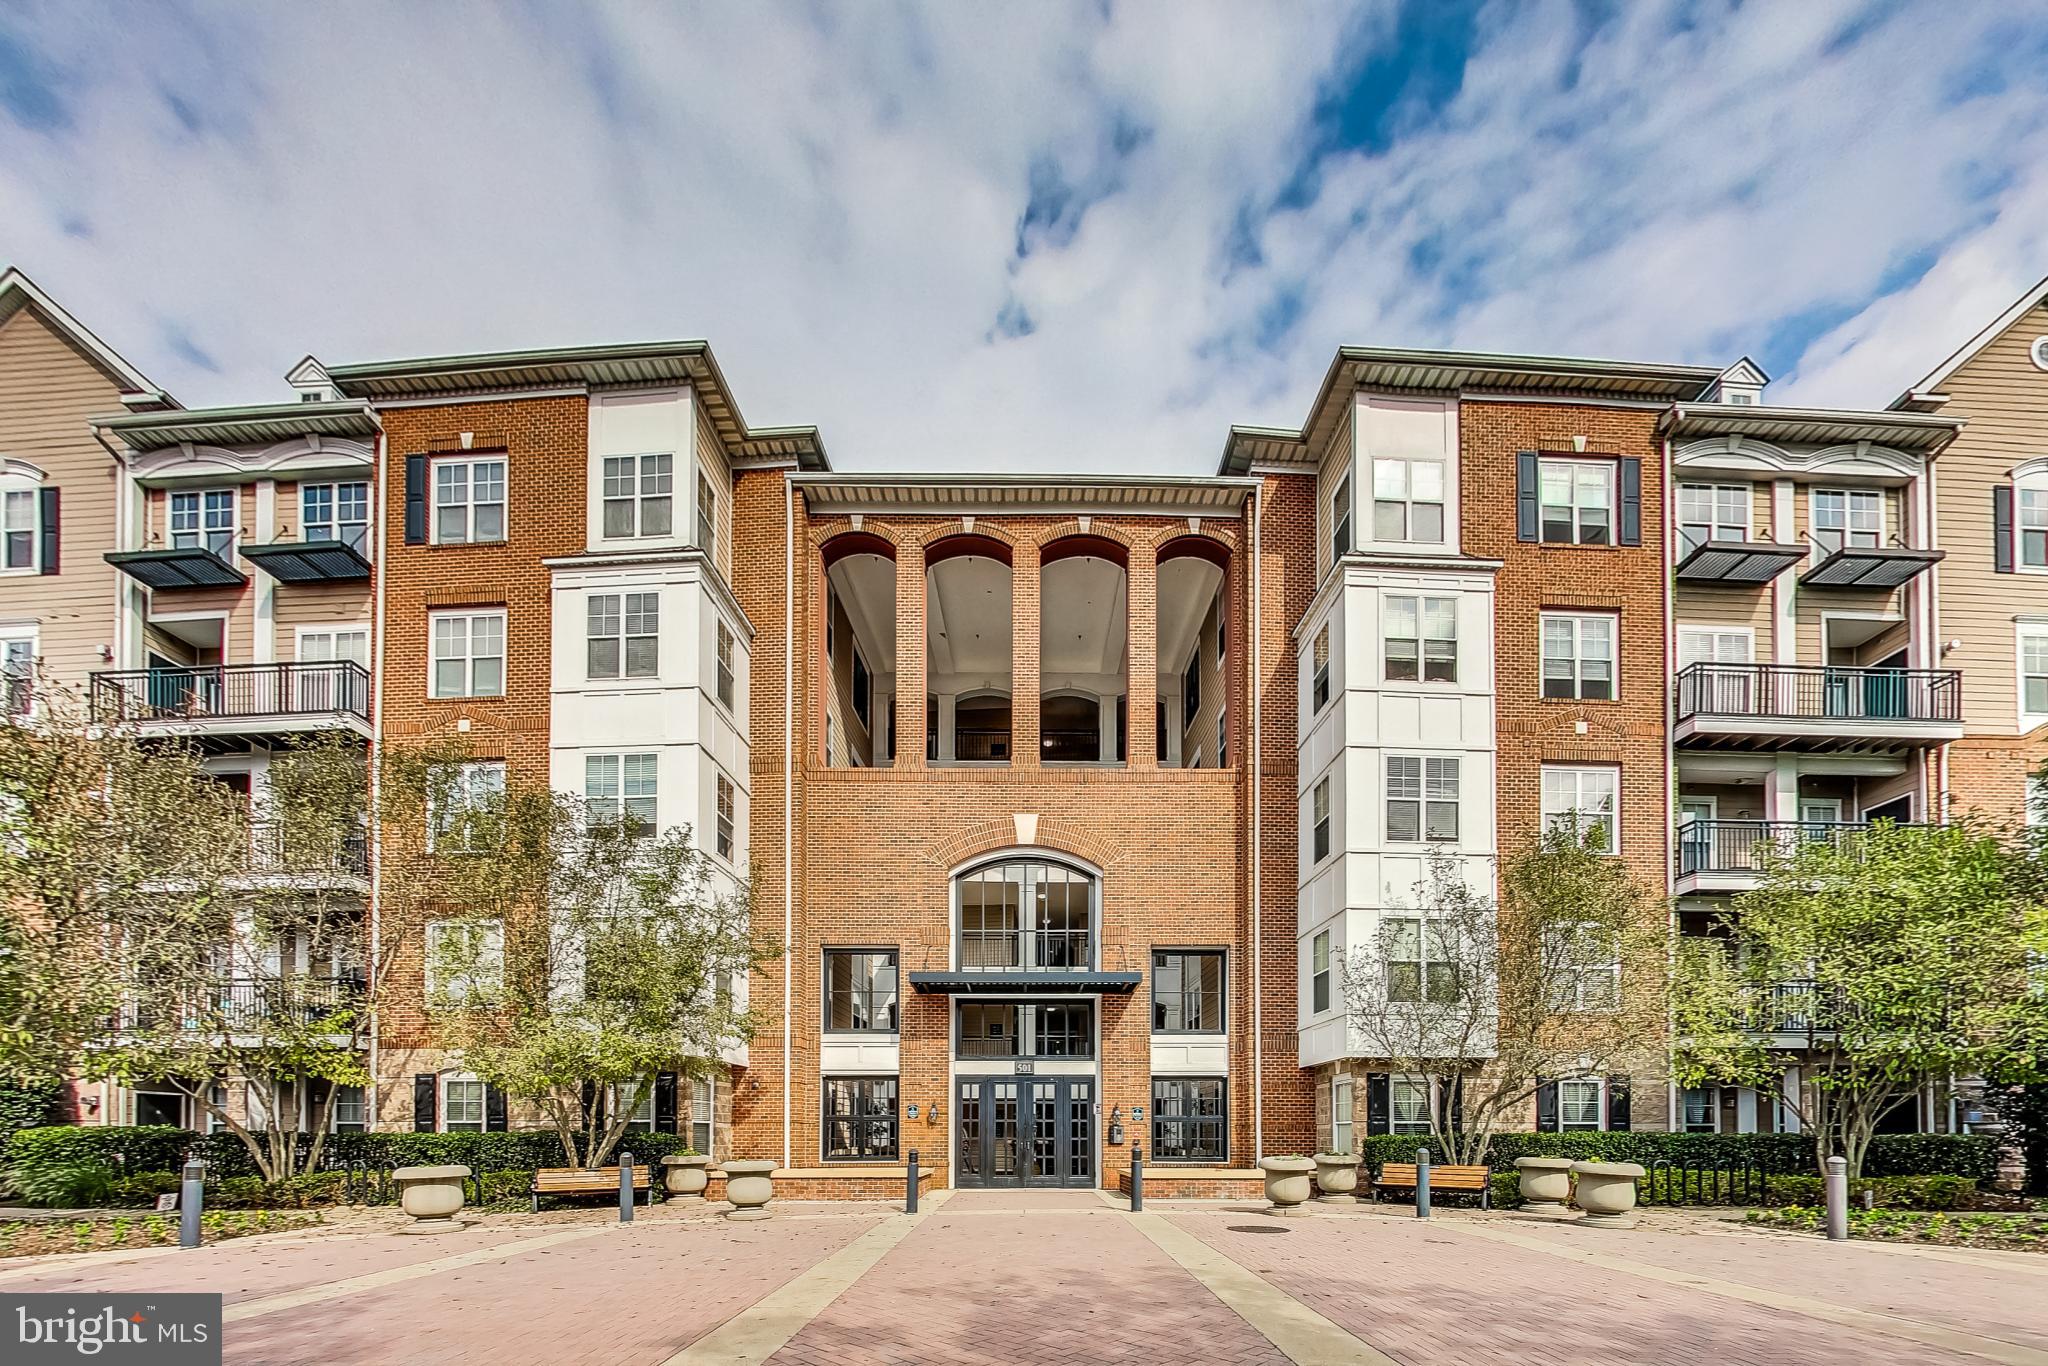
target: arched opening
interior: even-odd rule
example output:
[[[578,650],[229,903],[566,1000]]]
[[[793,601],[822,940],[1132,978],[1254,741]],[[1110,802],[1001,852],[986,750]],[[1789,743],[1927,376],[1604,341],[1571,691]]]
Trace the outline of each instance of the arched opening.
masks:
[[[1232,721],[1228,706],[1232,625],[1227,588],[1228,550],[1207,537],[1183,536],[1164,545],[1158,555],[1158,693],[1154,722],[1160,767],[1228,767],[1234,758]]]
[[[1128,687],[1128,558],[1123,546],[1100,536],[1079,535],[1054,540],[1043,549],[1040,583],[1040,759],[1049,763],[1116,763],[1126,758],[1127,744],[1120,720]]]
[[[893,547],[884,538],[854,531],[831,538],[820,550],[825,568],[824,627],[821,692],[825,700],[824,762],[830,767],[887,767],[895,758],[896,568]]]
[[[1086,871],[1048,858],[1012,856],[985,863],[955,878],[958,911],[958,962],[961,969],[1037,969],[1084,972],[1094,966],[1096,879]]]
[[[1009,546],[992,538],[965,534],[936,541],[927,551],[927,760],[937,765],[1009,763],[1012,743],[1012,576]]]

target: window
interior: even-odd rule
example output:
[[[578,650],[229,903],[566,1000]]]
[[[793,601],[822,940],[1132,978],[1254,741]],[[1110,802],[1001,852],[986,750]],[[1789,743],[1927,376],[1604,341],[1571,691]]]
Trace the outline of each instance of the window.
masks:
[[[714,1084],[710,1078],[693,1078],[690,1082],[691,1095],[689,1121],[690,1146],[696,1153],[708,1155],[712,1152],[715,1100]]]
[[[502,611],[477,613],[430,612],[433,662],[430,696],[438,698],[503,696],[504,688],[506,613]]]
[[[1348,1074],[1334,1078],[1331,1096],[1331,1153],[1346,1154],[1353,1151],[1354,1139],[1355,1084]]]
[[[719,857],[729,860],[733,858],[735,850],[735,785],[726,775],[720,773],[715,776],[715,848]]]
[[[503,947],[502,922],[495,920],[438,919],[428,922],[426,938],[426,995],[430,1006],[459,1007],[492,1002],[501,991],[503,976]]]
[[[602,464],[602,520],[604,540],[662,537],[673,535],[673,456],[667,453],[604,457]]]
[[[896,950],[890,949],[864,950],[827,950],[824,956],[825,1031],[829,1033],[895,1033],[899,1030]]]
[[[223,559],[228,558],[232,551],[236,531],[237,491],[228,489],[196,492],[173,492],[169,497],[170,545],[174,548],[202,548]]]
[[[1199,712],[1200,704],[1200,651],[1198,643],[1189,659],[1183,674],[1183,729],[1193,724]],[[1199,767],[1198,763],[1192,766]]]
[[[1326,778],[1316,784],[1312,793],[1312,862],[1319,863],[1330,855],[1331,849],[1331,805],[1330,780]]]
[[[735,706],[735,677],[734,666],[735,636],[721,618],[716,624],[715,689],[718,701],[730,711]]]
[[[657,832],[657,753],[587,755],[585,795],[588,813],[593,823],[610,824],[626,821],[633,836],[643,838]]]
[[[1329,703],[1331,687],[1330,627],[1326,624],[1318,630],[1313,644],[1312,711],[1318,713]]]
[[[353,482],[301,485],[301,538],[307,542],[324,541],[339,542],[367,557],[368,551],[368,482]]]
[[[711,481],[700,472],[697,484],[697,513],[698,545],[707,559],[715,561],[716,541],[716,497]]]
[[[1330,510],[1333,560],[1340,559],[1351,551],[1352,545],[1352,489],[1350,476],[1348,472],[1340,481],[1332,500]]]
[[[331,1108],[332,1131],[339,1133],[359,1133],[367,1131],[368,1110],[364,1088],[360,1086],[341,1086]]]
[[[870,1160],[894,1160],[898,1152],[897,1079],[892,1077],[826,1077],[823,1083],[823,1108],[824,1158],[829,1161]]]
[[[1385,762],[1387,805],[1387,840],[1394,843],[1435,842],[1455,842],[1459,836],[1459,759],[1455,757],[1433,757],[1388,755]]]
[[[1618,618],[1611,615],[1572,615],[1541,613],[1542,653],[1542,697],[1549,699],[1612,700],[1617,696],[1615,657]]]
[[[1316,933],[1311,942],[1311,1014],[1319,1014],[1331,1009],[1332,994],[1331,963],[1331,933],[1326,930]]]
[[[448,1077],[443,1079],[440,1111],[442,1132],[485,1132],[486,1084],[479,1079]]]
[[[1846,547],[1877,547],[1882,543],[1883,523],[1883,493],[1878,490],[1814,490],[1812,496],[1813,538],[1821,544],[1824,553],[1831,553]]]
[[[1153,953],[1153,1031],[1159,1033],[1196,1033],[1219,1034],[1224,1032],[1224,953],[1220,950],[1158,950]]]
[[[2023,823],[2031,827],[2048,826],[2048,776],[2029,776],[2024,787],[2024,798]]]
[[[33,571],[38,568],[37,553],[39,522],[37,507],[38,492],[33,489],[8,489],[0,503],[0,527],[4,527],[4,567],[11,571]]]
[[[1617,809],[1618,769],[1607,767],[1569,767],[1545,765],[1541,773],[1541,814],[1545,831],[1570,818],[1576,818],[1583,839],[1591,847],[1608,854],[1618,853],[1618,828]]]
[[[1372,461],[1374,492],[1374,537],[1375,541],[1439,544],[1445,540],[1445,469],[1442,461],[1381,457]]]
[[[1716,1095],[1713,1087],[1685,1088],[1681,1093],[1681,1112],[1682,1132],[1717,1132]]]
[[[853,711],[865,731],[871,729],[871,690],[872,680],[864,657],[856,644],[851,651],[851,682]]]
[[[1092,1058],[1094,1054],[1093,1005],[1087,1002],[1037,1003],[998,1003],[965,1000],[958,1005],[958,1033],[957,1056],[963,1059],[1010,1057],[1035,1058]]]
[[[434,543],[441,544],[496,542],[505,540],[506,462],[503,457],[477,460],[447,459],[434,461]]]
[[[627,1120],[627,1132],[650,1133],[654,1131],[656,1111],[655,1087],[647,1086]],[[616,1084],[610,1088],[608,1104],[614,1114],[624,1107],[643,1086],[638,1082]]]
[[[1215,741],[1217,748],[1217,768],[1227,768],[1229,764],[1229,717],[1227,707],[1219,707],[1215,725]]]
[[[1429,1103],[1430,1097],[1430,1083],[1426,1077],[1395,1075],[1389,1079],[1389,1130],[1395,1134],[1427,1134],[1430,1129]]]
[[[1224,1162],[1227,1156],[1227,1084],[1223,1077],[1155,1077],[1153,1083],[1152,1158],[1161,1162]]]
[[[1603,545],[1612,544],[1615,466],[1612,462],[1544,459],[1539,462],[1541,531],[1542,541],[1574,544]]]
[[[1751,486],[1744,484],[1730,485],[1681,484],[1677,496],[1681,556],[1709,541],[1746,541],[1750,539]]]
[[[17,635],[0,638],[0,715],[15,717],[28,715],[33,708],[37,650],[37,641],[33,635]]]
[[[2021,711],[2031,718],[2048,715],[2048,631],[2022,632],[2019,639]]]
[[[367,667],[369,662],[369,631],[367,627],[326,629],[302,629],[297,637],[296,658],[301,663],[351,662]]]
[[[2048,487],[2019,487],[2016,498],[2018,559],[2021,565],[2030,568],[2048,568]]]
[[[1544,949],[1545,969],[1554,1011],[1610,1012],[1619,1008],[1620,965],[1618,940],[1612,932],[1591,924],[1547,926]]]
[[[496,815],[505,790],[506,770],[503,761],[483,761],[441,766],[431,776],[427,803],[429,851],[470,852],[485,848],[493,841],[483,838],[478,825]]]
[[[1381,932],[1388,1001],[1398,1003],[1450,1003],[1460,999],[1461,989],[1455,927],[1446,921],[1414,917],[1384,919]]]
[[[1419,598],[1408,596],[1389,596],[1383,605],[1384,675],[1387,681],[1455,682],[1457,674],[1456,600],[1451,598]]]
[[[1215,658],[1219,672],[1224,668],[1226,657],[1227,633],[1227,615],[1221,602],[1220,589],[1216,612]]]
[[[592,594],[587,600],[586,676],[590,679],[643,678],[659,675],[660,595],[655,592],[616,594]]]
[[[1602,1129],[1602,1082],[1597,1078],[1562,1079],[1557,1084],[1560,1129],[1564,1131],[1584,1130],[1589,1131]]]

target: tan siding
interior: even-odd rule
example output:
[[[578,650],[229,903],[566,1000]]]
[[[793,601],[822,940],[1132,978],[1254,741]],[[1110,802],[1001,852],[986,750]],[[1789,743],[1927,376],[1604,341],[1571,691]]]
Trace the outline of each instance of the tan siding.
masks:
[[[1352,472],[1354,447],[1352,409],[1347,407],[1345,415],[1329,445],[1321,455],[1318,463],[1315,526],[1316,581],[1320,584],[1330,570],[1333,527],[1331,520],[1332,501],[1345,474]],[[1359,507],[1369,506],[1369,495],[1362,497],[1355,475],[1352,490],[1352,542],[1356,545],[1361,538]]]
[[[1759,820],[1763,818],[1763,788],[1761,784],[1711,784],[1680,781],[1679,801],[1691,798],[1712,798],[1716,801],[1715,820]]]
[[[733,483],[731,467],[726,451],[701,403],[696,403],[698,457],[710,472],[717,499],[715,568],[731,584],[733,540]],[[694,520],[696,491],[694,481],[685,495],[689,501],[689,514]]]
[[[1680,583],[1674,591],[1674,622],[1678,626],[1750,627],[1754,632],[1753,660],[1766,663],[1773,658],[1773,602],[1769,586],[1745,589],[1688,586]]]
[[[277,586],[274,602],[277,659],[284,662],[296,659],[297,629],[306,626],[371,626],[373,613],[372,590],[368,582],[346,582],[331,584],[281,584]]]
[[[1853,614],[1903,617],[1906,609],[1904,589],[1896,589],[1885,593],[1802,589],[1795,593],[1795,635],[1798,662],[1802,664],[1828,664],[1823,645],[1823,616],[1831,614]],[[1903,646],[1906,638],[1901,633],[1893,640],[1892,649]],[[1795,567],[1787,573],[1801,573],[1801,567]],[[1888,632],[1874,639],[1885,639],[1892,634]],[[1863,652],[1860,646],[1855,653],[1860,656]]]

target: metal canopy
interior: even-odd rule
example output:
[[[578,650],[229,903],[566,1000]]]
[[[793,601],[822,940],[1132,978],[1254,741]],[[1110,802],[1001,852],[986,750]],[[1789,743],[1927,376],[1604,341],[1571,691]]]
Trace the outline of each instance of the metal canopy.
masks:
[[[1027,970],[1005,971],[976,970],[972,971],[914,971],[907,974],[911,987],[919,994],[951,995],[1037,993],[1093,993],[1130,994],[1141,984],[1141,974],[1133,972],[1104,972]]]
[[[1804,548],[1768,542],[1722,541],[1710,540],[1700,544],[1682,559],[1674,572],[1680,581],[1692,583],[1714,583],[1749,586],[1767,583],[1806,556]]]
[[[240,586],[246,584],[247,576],[205,548],[179,548],[105,553],[105,561],[155,591],[187,588]]]
[[[1902,585],[1945,557],[1945,552],[1938,550],[1915,550],[1893,547],[1845,547],[1829,555],[1801,576],[1799,583],[1806,587],[1887,591]]]
[[[370,577],[371,565],[357,550],[340,541],[314,541],[310,542],[280,542],[263,545],[246,545],[241,548],[241,555],[281,582],[298,583],[362,580]]]

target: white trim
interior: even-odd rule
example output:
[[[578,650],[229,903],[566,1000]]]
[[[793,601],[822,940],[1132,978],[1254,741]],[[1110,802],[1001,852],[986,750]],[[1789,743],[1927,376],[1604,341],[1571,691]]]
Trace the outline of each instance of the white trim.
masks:
[[[43,473],[25,462],[8,460],[0,471],[0,577],[34,577],[42,574],[41,552],[43,537],[41,489],[46,485]],[[17,494],[25,495],[29,512],[27,528],[29,560],[25,566],[7,567],[4,563],[4,535],[12,531],[5,526],[6,499]]]
[[[2029,675],[2026,670],[2025,651],[2027,641],[2032,637],[2048,643],[2048,626],[2022,621],[2015,625],[2015,676],[2017,728],[2023,735],[2048,722],[2048,711],[2030,712],[2026,706],[2026,682]]]
[[[2048,372],[2048,335],[2037,337],[2029,344],[2028,352],[2029,358],[2036,368]]]
[[[1616,610],[1540,609],[1535,681],[1538,700],[1552,702],[1615,702],[1620,700],[1621,689],[1620,668],[1620,613]],[[1551,620],[1570,621],[1572,626],[1573,695],[1568,698],[1551,698],[1544,694],[1544,674],[1543,627]],[[1583,696],[1585,658],[1581,623],[1594,617],[1610,622],[1609,646],[1610,692],[1607,698],[1590,698]]]
[[[1622,853],[1622,766],[1618,763],[1541,763],[1539,767],[1539,833],[1547,832],[1551,813],[1544,809],[1543,779],[1552,772],[1582,774],[1597,772],[1611,774],[1613,778],[1613,807],[1607,818],[1611,821],[1612,837],[1608,847],[1600,851],[1603,855],[1618,856]],[[1584,797],[1582,784],[1575,782],[1575,804],[1567,811],[1583,813],[1588,809],[1576,803]]]
[[[452,607],[432,609],[426,613],[427,659],[425,694],[429,700],[449,700],[469,698],[501,698],[507,695],[509,663],[509,612],[505,607],[470,608]],[[494,617],[500,622],[500,685],[495,691],[484,693],[474,692],[476,655],[473,626],[466,626],[464,634],[464,691],[445,694],[436,691],[437,665],[441,658],[435,654],[435,627],[438,620],[458,618],[469,622]]]
[[[456,545],[501,545],[509,542],[511,498],[509,451],[499,450],[478,452],[463,451],[437,453],[427,457],[426,482],[427,544],[431,546]],[[501,528],[499,536],[482,541],[475,536],[475,514],[478,504],[474,496],[474,473],[476,465],[493,463],[501,466],[502,497],[498,504],[501,510]],[[465,535],[462,540],[442,540],[440,534],[440,505],[437,495],[439,469],[458,464],[468,467],[464,483],[464,500],[451,506],[463,507]]]
[[[360,632],[364,635],[366,650],[365,669],[369,668],[375,662],[369,650],[373,634],[373,624],[364,620],[300,625],[294,629],[294,663],[305,662],[304,642],[308,635],[342,635]]]

